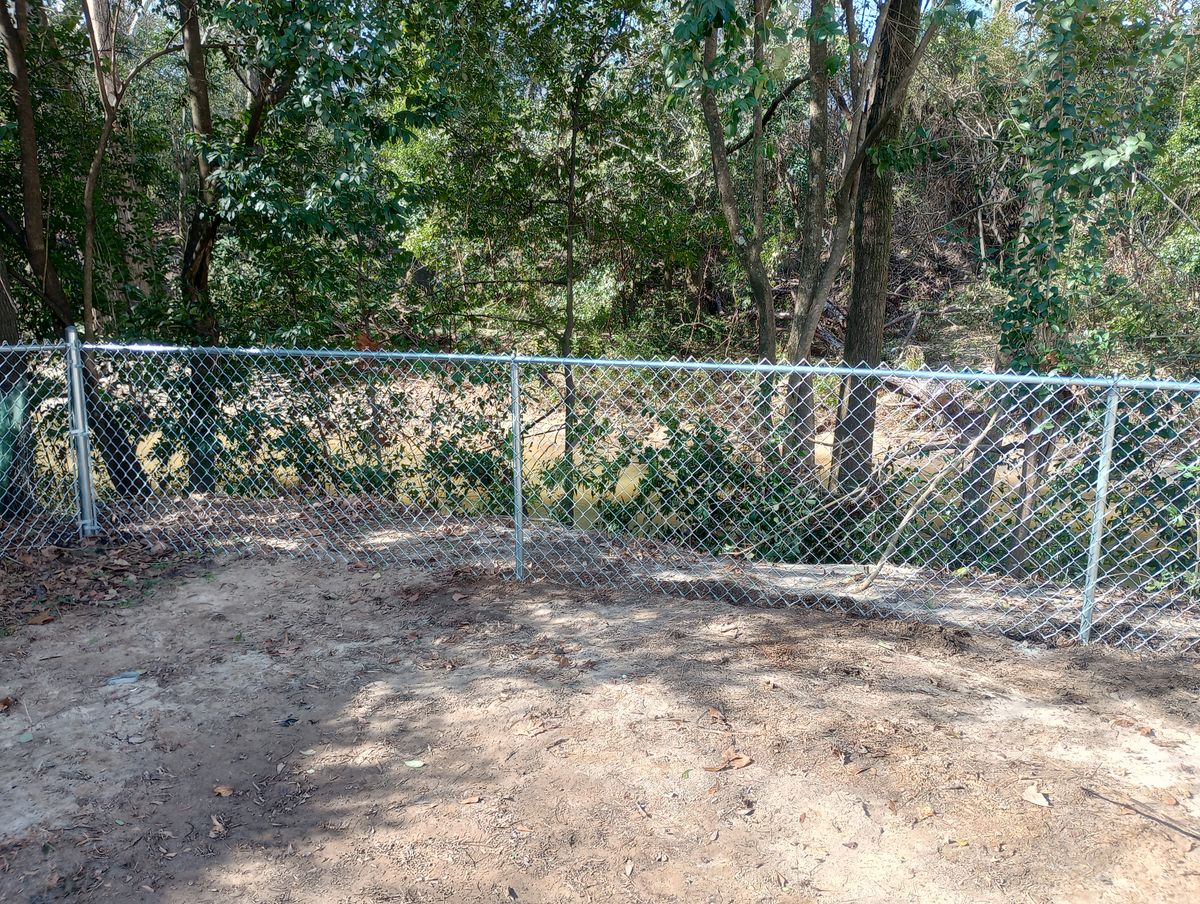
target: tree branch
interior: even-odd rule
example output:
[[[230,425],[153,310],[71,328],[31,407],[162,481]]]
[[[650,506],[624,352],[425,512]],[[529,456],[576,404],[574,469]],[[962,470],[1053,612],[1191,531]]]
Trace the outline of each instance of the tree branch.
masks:
[[[18,248],[24,254],[27,250],[25,243],[25,237],[23,228],[18,220],[1,207],[0,209],[0,225],[9,231],[11,237]]]
[[[782,103],[802,85],[810,81],[811,72],[791,80],[772,101],[765,111],[762,118],[762,125],[764,129],[773,117]],[[726,154],[733,154],[749,143],[754,137],[753,130],[726,147]]]
[[[933,20],[927,28],[914,52],[910,65],[897,84],[893,95],[897,100],[884,108],[876,121],[866,133],[853,154],[847,161],[843,173],[839,194],[849,190],[852,185],[854,176],[865,160],[868,151],[903,104],[907,94],[908,85],[918,69],[928,45],[939,28],[937,22]],[[856,110],[856,117],[862,112]]]
[[[1194,217],[1171,197],[1157,182],[1136,167],[1132,167],[1134,174],[1145,181],[1160,194],[1163,199],[1183,217],[1190,227],[1200,235],[1200,225]]]

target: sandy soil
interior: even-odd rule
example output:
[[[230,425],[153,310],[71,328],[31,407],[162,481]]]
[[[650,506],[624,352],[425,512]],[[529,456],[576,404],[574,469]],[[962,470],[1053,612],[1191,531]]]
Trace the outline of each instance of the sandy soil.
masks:
[[[1106,648],[1049,649],[947,629],[826,614],[513,584],[480,574],[380,572],[350,567],[242,560],[159,569],[153,588],[56,611],[54,622],[20,625],[0,643],[0,790],[0,901],[489,902],[1146,902],[1200,901],[1200,667],[1192,658],[1139,658]],[[107,679],[132,670],[137,680],[110,685]]]

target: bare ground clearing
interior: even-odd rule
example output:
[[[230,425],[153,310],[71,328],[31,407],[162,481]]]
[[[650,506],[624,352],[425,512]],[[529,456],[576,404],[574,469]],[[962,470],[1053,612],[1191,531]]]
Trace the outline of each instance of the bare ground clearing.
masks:
[[[134,594],[131,607],[64,607],[50,623],[21,626],[0,641],[0,697],[14,698],[0,717],[0,899],[5,901],[488,902],[797,902],[1200,901],[1200,669],[1190,657],[1139,657],[1102,647],[1051,650],[948,629],[796,609],[776,610],[508,582],[470,573],[427,574],[245,559],[160,569],[157,585]],[[133,683],[105,684],[129,670],[141,673]]]

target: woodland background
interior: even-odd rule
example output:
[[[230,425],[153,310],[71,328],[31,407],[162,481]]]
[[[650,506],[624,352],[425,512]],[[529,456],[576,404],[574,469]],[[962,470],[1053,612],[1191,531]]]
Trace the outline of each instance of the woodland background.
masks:
[[[0,93],[0,341],[57,338],[67,322],[80,322],[89,337],[188,343],[549,351],[563,354],[881,361],[1087,372],[1193,373],[1200,336],[1194,325],[1200,299],[1200,94],[1194,36],[1198,11],[1187,0],[1043,0],[987,6],[939,0],[803,0],[419,0],[346,3],[315,0],[9,1],[0,6],[0,32],[9,68]]]

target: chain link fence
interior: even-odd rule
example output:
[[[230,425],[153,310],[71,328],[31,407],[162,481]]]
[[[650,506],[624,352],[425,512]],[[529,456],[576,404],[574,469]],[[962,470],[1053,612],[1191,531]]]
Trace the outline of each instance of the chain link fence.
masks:
[[[814,607],[960,626],[1042,642],[1098,641],[1138,649],[1196,653],[1200,644],[1200,383],[678,362],[635,362],[406,353],[80,345],[73,336],[58,346],[0,347],[0,555],[88,534],[145,539],[178,548],[293,555],[433,568],[485,567],[518,577],[757,605]]]
[[[70,544],[78,537],[78,477],[73,460],[70,409],[67,398],[68,373],[67,346],[61,343],[35,346],[0,346],[0,557],[18,550]]]

